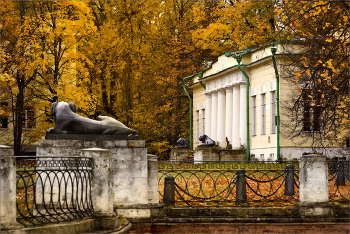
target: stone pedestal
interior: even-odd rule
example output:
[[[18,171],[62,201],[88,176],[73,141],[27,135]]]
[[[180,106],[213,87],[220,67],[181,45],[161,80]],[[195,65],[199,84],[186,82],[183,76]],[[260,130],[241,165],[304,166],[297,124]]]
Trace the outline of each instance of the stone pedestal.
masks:
[[[195,149],[194,156],[194,161],[196,164],[196,161],[220,161],[219,155],[219,151],[217,147],[207,147],[199,146]]]
[[[219,149],[216,147],[214,147],[198,146],[195,151],[194,154],[194,162],[199,161],[245,161],[245,150],[225,150]]]
[[[154,194],[157,194],[158,190],[158,183],[156,184],[151,180],[149,180],[149,165],[147,153],[147,149],[143,140],[62,140],[41,140],[37,149],[37,156],[82,156],[82,150],[88,148],[94,148],[96,147],[109,150],[111,153],[112,158],[113,190],[113,198],[114,208],[122,206],[146,205],[146,206],[155,202]]]
[[[299,161],[299,166],[300,170],[299,175],[299,195],[300,203],[298,204],[300,216],[327,216],[332,214],[332,210],[328,203],[329,199],[328,190],[328,166],[326,160],[326,156],[320,155],[303,155]]]
[[[245,161],[246,159],[246,150],[240,150],[236,149],[238,150],[220,150],[219,155],[220,161]]]
[[[171,150],[170,161],[180,161],[184,160],[189,159],[189,156],[194,152],[189,148],[174,148],[172,149]]]

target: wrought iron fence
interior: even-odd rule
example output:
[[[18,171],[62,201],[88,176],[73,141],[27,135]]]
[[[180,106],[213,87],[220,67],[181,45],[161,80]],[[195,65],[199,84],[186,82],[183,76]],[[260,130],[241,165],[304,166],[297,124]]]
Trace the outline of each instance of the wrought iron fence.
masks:
[[[349,205],[350,196],[350,192],[349,187],[350,189],[350,184],[349,180],[350,180],[349,168],[350,160],[345,157],[333,157],[332,159],[328,161],[329,168],[328,172],[329,190],[329,201],[332,203],[339,203],[347,205]]]
[[[241,206],[294,206],[299,202],[298,198],[299,196],[298,161],[268,162],[264,161],[244,162],[233,161],[227,162],[175,162],[159,162],[158,167],[158,174],[160,194],[160,200],[164,202],[165,206],[213,207],[218,206],[222,207]]]
[[[93,210],[91,195],[91,183],[93,175],[93,161],[91,158],[79,157],[38,157],[16,156],[16,168],[17,210],[17,221],[25,226],[66,221],[70,221],[83,218],[91,215]]]

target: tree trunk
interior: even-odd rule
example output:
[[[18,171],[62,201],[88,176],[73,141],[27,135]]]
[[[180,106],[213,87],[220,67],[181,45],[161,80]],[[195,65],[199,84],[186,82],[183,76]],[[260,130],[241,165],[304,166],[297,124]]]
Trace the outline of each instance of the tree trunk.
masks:
[[[23,77],[22,77],[17,73],[18,86],[19,92],[16,97],[16,105],[13,112],[14,114],[13,129],[14,127],[13,135],[14,133],[14,153],[16,156],[20,156],[23,154],[22,139],[22,132],[24,125],[23,127],[22,117],[24,113],[24,94]]]

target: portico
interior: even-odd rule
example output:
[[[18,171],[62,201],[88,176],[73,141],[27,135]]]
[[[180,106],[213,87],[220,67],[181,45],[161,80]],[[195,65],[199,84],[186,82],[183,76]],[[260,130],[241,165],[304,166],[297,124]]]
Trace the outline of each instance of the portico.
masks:
[[[246,145],[246,100],[245,96],[246,92],[246,80],[243,74],[238,70],[223,76],[222,77],[202,82],[206,84],[206,90],[204,93],[206,102],[205,106],[206,108],[206,115],[205,117],[206,121],[205,134],[219,143],[221,147],[226,147],[226,138],[231,142],[233,150],[241,147],[241,145]]]

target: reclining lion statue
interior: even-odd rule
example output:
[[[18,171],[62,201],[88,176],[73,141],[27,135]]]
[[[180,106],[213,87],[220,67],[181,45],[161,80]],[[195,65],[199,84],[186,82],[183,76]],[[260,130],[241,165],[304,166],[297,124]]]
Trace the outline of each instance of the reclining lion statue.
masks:
[[[97,120],[94,120],[80,116],[81,115],[76,114],[76,105],[73,103],[68,103],[63,101],[58,103],[54,101],[51,105],[51,113],[54,117],[55,128],[48,129],[48,133],[67,134],[97,134],[120,135],[135,135],[136,131],[127,127],[122,123],[117,120],[107,116],[98,116]]]
[[[215,141],[214,141],[206,135],[201,135],[199,138],[199,139],[202,143],[201,147],[202,146],[215,146]]]

